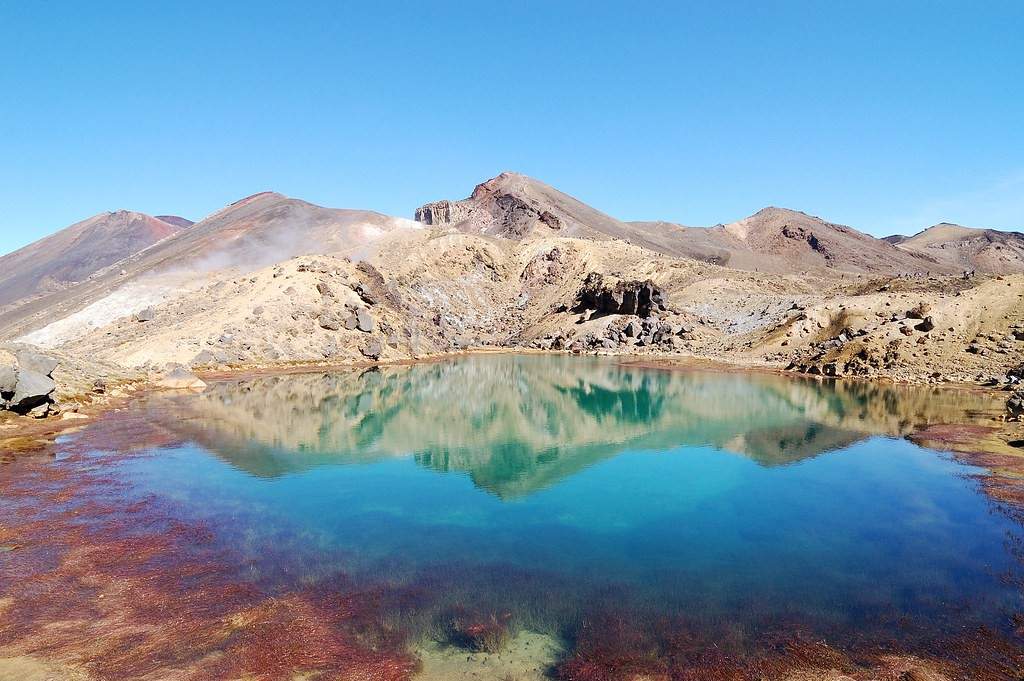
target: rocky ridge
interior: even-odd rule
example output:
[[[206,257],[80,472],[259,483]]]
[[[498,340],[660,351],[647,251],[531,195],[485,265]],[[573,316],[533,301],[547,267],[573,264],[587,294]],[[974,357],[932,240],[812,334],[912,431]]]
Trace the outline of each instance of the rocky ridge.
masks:
[[[938,262],[847,228],[793,211],[769,208],[741,222],[706,229],[619,221],[528,177],[507,173],[479,185],[467,200],[428,203],[417,212],[418,224],[364,211],[333,211],[268,192],[245,198],[92,278],[0,318],[0,335],[40,344],[44,350],[142,372],[316,363],[391,362],[479,348],[531,349],[719,361],[827,376],[855,376],[913,382],[997,383],[1024,360],[1024,343],[1016,340],[1024,322],[1024,275],[968,276],[953,268],[917,269]]]

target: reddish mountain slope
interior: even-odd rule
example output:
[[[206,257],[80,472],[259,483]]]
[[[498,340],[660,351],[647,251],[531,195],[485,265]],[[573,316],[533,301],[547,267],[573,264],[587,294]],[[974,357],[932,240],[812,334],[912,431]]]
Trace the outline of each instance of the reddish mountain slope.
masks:
[[[905,251],[929,257],[956,269],[992,274],[1008,274],[1024,272],[1024,233],[973,228],[947,223],[940,223],[908,238],[903,236],[897,245]]]
[[[0,257],[0,308],[35,295],[59,290],[86,279],[93,274],[178,232],[182,228],[177,224],[136,212],[122,210],[95,215],[10,254]]]

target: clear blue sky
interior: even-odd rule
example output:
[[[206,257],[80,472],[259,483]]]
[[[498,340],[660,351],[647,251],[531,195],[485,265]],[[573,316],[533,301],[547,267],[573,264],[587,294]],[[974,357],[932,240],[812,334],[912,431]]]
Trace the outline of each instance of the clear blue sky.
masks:
[[[0,2],[0,252],[6,252],[96,212],[121,208],[198,218],[242,196],[268,188],[328,206],[367,208],[407,216],[426,200],[464,197],[476,183],[507,169],[531,174],[619,218],[667,220],[696,225],[732,221],[770,204],[797,208],[880,235],[949,220],[971,225],[1024,229],[1024,2],[884,2],[604,3],[584,2],[442,3],[238,2]]]

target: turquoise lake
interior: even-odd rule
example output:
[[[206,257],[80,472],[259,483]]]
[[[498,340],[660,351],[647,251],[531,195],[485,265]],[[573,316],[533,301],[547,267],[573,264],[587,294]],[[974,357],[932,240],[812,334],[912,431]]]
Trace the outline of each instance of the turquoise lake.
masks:
[[[261,571],[275,568],[260,557],[285,547],[312,577],[335,570],[396,581],[446,573],[475,575],[452,589],[488,588],[497,574],[520,573],[524,580],[570,585],[568,600],[613,589],[629,604],[744,621],[786,616],[823,629],[855,627],[903,616],[996,622],[1019,606],[1019,591],[1000,578],[1018,566],[1006,543],[1020,528],[979,491],[973,469],[896,436],[921,405],[905,406],[894,388],[880,414],[872,410],[878,395],[766,375],[631,369],[592,359],[496,356],[359,373],[278,377],[215,384],[202,395],[176,399],[175,427],[189,442],[122,465],[134,493],[171,498],[229,535]],[[941,399],[918,398],[941,413]]]
[[[687,641],[744,656],[761,645],[766,631],[796,632],[843,647],[895,647],[913,652],[941,650],[946,638],[979,628],[1010,635],[1021,605],[1020,548],[1024,534],[1016,516],[984,493],[976,476],[985,472],[913,443],[906,436],[922,425],[968,419],[990,406],[978,393],[793,379],[761,373],[636,368],[597,358],[495,355],[408,366],[213,381],[203,393],[155,393],[131,410],[162,436],[126,455],[94,448],[105,459],[100,499],[114,508],[168,508],[176,523],[204,528],[232,580],[274,597],[345,580],[346,590],[374,590],[377,625],[409,642],[438,636],[438,618],[451,608],[465,608],[518,631],[542,632],[570,653],[588,622],[611,618],[673,642],[665,627],[685,627]]]

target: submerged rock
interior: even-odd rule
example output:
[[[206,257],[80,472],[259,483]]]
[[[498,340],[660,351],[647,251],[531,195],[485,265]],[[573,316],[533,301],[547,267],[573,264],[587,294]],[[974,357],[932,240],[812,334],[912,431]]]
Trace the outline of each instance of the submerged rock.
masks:
[[[163,388],[174,389],[203,390],[207,384],[194,374],[182,368],[177,368],[163,376],[156,381],[156,385]]]

